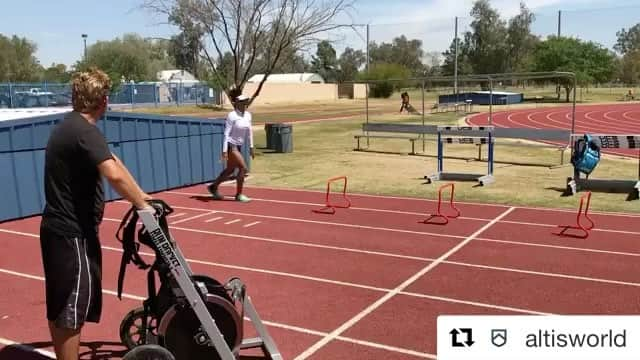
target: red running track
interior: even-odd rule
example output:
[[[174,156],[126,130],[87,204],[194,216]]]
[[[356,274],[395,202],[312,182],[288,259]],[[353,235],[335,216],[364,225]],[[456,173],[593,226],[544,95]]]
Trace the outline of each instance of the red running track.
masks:
[[[576,107],[575,133],[583,133],[632,134],[636,135],[640,134],[640,104],[626,104],[624,105],[592,105]],[[498,112],[493,114],[493,125],[497,127],[512,128],[553,129],[571,130],[572,107],[553,107],[549,108],[527,109]],[[489,124],[488,114],[484,113],[469,117],[466,123],[477,126]],[[629,149],[605,150],[606,153],[624,156],[630,156],[635,157],[639,156],[638,150]]]
[[[405,359],[436,358],[436,316],[443,314],[627,314],[640,312],[640,283],[636,275],[640,270],[640,215],[593,213],[597,227],[585,241],[554,236],[555,226],[576,220],[573,211],[461,203],[462,216],[446,226],[420,224],[435,208],[435,201],[351,194],[352,209],[338,209],[334,216],[311,212],[323,206],[324,193],[247,187],[247,194],[255,200],[244,205],[233,201],[212,201],[201,185],[156,195],[171,204],[177,212],[170,220],[172,232],[195,271],[223,280],[240,275],[286,359]],[[6,345],[15,342],[52,352],[44,316],[44,290],[38,240],[39,217],[0,224],[0,278],[6,290],[0,300],[0,359],[43,359],[47,356]],[[121,252],[114,234],[128,205],[121,202],[109,203],[101,230],[104,265],[105,312],[100,325],[88,325],[82,348],[84,360],[99,352],[103,359],[120,359],[124,353],[117,336],[119,323],[125,313],[139,304],[146,291],[144,273],[132,267],[128,270],[124,289],[127,294],[121,302],[114,295]],[[225,186],[222,190],[231,196],[233,189]]]

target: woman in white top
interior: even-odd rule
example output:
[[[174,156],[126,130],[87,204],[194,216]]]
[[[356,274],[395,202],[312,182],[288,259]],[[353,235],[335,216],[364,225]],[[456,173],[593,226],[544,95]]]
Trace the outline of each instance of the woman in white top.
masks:
[[[247,167],[241,152],[246,138],[248,139],[251,157],[254,158],[254,148],[252,126],[252,114],[245,110],[250,98],[244,95],[239,95],[233,100],[234,110],[227,115],[224,134],[223,149],[223,158],[227,166],[214,182],[207,188],[214,198],[221,201],[224,197],[218,192],[218,186],[224,181],[231,177],[236,168],[239,171],[236,178],[237,190],[235,198],[237,201],[246,202],[251,200],[242,193],[243,189],[244,179],[247,172]]]

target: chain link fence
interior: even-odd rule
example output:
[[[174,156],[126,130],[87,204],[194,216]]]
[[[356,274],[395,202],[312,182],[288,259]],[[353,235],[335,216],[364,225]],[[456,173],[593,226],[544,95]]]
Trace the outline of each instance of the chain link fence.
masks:
[[[115,91],[110,94],[109,103],[112,108],[135,107],[176,106],[191,105],[221,105],[220,91],[203,84],[197,83],[122,83]],[[64,107],[71,105],[71,89],[69,84],[51,83],[0,83],[0,108]]]

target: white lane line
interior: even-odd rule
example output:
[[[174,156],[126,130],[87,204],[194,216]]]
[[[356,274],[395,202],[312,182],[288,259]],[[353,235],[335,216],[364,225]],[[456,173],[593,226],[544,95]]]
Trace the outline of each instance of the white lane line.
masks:
[[[217,212],[221,214],[235,215],[268,219],[284,220],[305,223],[309,223],[342,227],[354,228],[372,230],[384,231],[422,235],[426,235],[449,238],[465,239],[467,237],[460,235],[449,235],[440,233],[419,231],[379,227],[360,225],[356,225],[345,223],[338,223],[323,221],[308,220],[295,218],[272,216],[247,213],[217,210]],[[172,206],[173,208],[201,211],[210,209],[195,208],[179,206]]]
[[[404,355],[409,355],[427,359],[437,359],[437,356],[434,354],[424,353],[412,350],[405,349],[392,346],[375,343],[367,341],[354,339],[348,337],[338,336],[334,339],[364,346],[376,348],[392,352],[406,354]]]
[[[255,221],[257,222],[254,222],[244,225],[245,228],[251,227],[260,223],[262,222],[259,221]]]
[[[41,281],[45,281],[45,278],[41,276],[37,276],[29,274],[14,271],[0,268],[0,273],[31,279]],[[146,298],[138,296],[129,294],[123,292],[121,297],[135,300],[142,301]],[[102,293],[110,295],[117,296],[117,292],[115,291],[107,290],[103,289]]]
[[[176,214],[172,214],[167,217],[174,218],[180,217],[186,215],[186,213],[174,213]]]
[[[214,217],[216,218],[212,218],[205,221],[207,223],[213,222],[224,218],[222,217]]]
[[[310,347],[295,359],[300,360],[305,359],[317,352],[320,349],[350,328],[358,322],[381,306],[394,296],[401,292],[410,285],[433,269],[448,258],[454,254],[493,225],[512,212],[516,208],[510,207],[505,211],[465,239],[434,261],[418,272],[394,289],[386,294],[361,312],[344,323],[339,327]]]
[[[389,351],[428,359],[436,359],[436,355],[427,353],[424,353],[408,349],[391,346],[347,337],[340,336],[335,339],[341,341]],[[320,337],[326,336],[328,333],[319,331],[311,330],[295,326],[281,324],[263,320],[263,323],[266,325],[284,329],[292,331]],[[248,322],[251,320],[247,317],[243,319]]]
[[[290,273],[231,265],[191,259],[187,258],[188,262],[202,265],[232,269],[293,278],[329,284],[331,285],[351,287],[385,293],[391,291],[390,289],[371,286],[347,282]],[[493,305],[493,304],[473,302],[444,297],[427,295],[403,291],[399,294],[415,297],[426,298],[445,302],[460,303],[481,307],[531,314],[545,314],[529,309],[500,306]],[[115,252],[122,253],[122,249],[102,245],[102,249]],[[4,272],[14,275],[26,277],[30,277],[30,275],[5,270]],[[154,254],[141,251],[140,255],[152,258]],[[475,266],[462,263],[455,263],[447,261],[443,262],[461,266]],[[32,279],[44,281],[44,277],[39,277],[31,276]],[[36,234],[21,234],[29,237],[38,238]]]
[[[550,313],[536,311],[527,309],[496,305],[480,303],[478,302],[463,300],[456,299],[438,296],[422,294],[410,292],[403,292],[398,293],[400,294],[413,297],[429,299],[444,302],[461,304],[498,310],[514,312],[519,313],[524,313],[534,315],[555,315]]]
[[[398,214],[416,216],[427,216],[427,212],[423,213],[393,210],[389,210],[366,208],[351,207],[351,209],[357,210]],[[272,217],[264,215],[251,214],[228,211],[218,211],[216,212],[237,215],[242,215],[258,217],[264,217],[282,220],[306,222],[314,223],[316,221],[295,218],[283,217]],[[500,223],[504,223],[545,227],[557,227],[559,224],[554,224],[529,222],[508,220],[501,220]],[[597,227],[591,230],[594,232],[602,232],[619,233],[636,235],[640,235],[639,231],[628,231]],[[264,199],[252,198],[256,201],[262,201],[315,206],[324,206],[322,204]],[[552,209],[538,208],[525,208],[516,206],[515,208],[519,210],[549,211],[562,212],[568,212],[575,213],[575,210]],[[601,212],[589,211],[592,215],[596,214],[606,216],[637,217],[637,215],[631,214],[599,213]],[[195,211],[206,211],[211,209],[176,206],[173,208]],[[465,220],[482,221],[487,221],[491,219],[461,216],[457,219]],[[443,235],[441,234],[425,233],[429,235],[440,236],[450,236],[460,238],[464,238],[464,236]],[[189,195],[193,193],[177,192],[167,192],[176,195]],[[339,223],[329,223],[338,226],[344,225]]]
[[[430,258],[397,254],[318,244],[306,243],[235,234],[178,227],[175,227],[175,230],[221,236],[225,236],[297,246],[326,249],[364,254],[390,257],[409,260],[413,260],[429,262],[436,259]],[[530,274],[531,275],[544,276],[602,283],[640,287],[640,283],[625,282],[614,280],[557,273],[543,272],[486,265],[455,261],[446,260],[442,263],[465,267],[490,269],[500,271]],[[272,271],[241,267],[218,263],[214,263],[196,260],[188,259],[189,261],[207,265],[251,271],[263,272],[269,274],[285,276],[317,281],[326,282],[337,285],[343,285],[364,288],[372,290],[382,290],[384,289],[363,285],[305,276],[283,272]],[[637,254],[606,251],[591,249],[571,248],[549,245],[544,245],[514,242],[481,238],[477,237],[476,241],[485,241],[511,243],[522,245],[548,247],[587,252],[599,253],[628,256],[640,256]],[[37,238],[40,237],[38,235],[10,230],[0,229],[1,232]],[[114,248],[103,246],[104,249],[122,252],[122,249]],[[120,222],[116,219],[105,218],[104,221]],[[153,254],[140,252],[140,254],[153,256]]]
[[[484,269],[501,271],[533,275],[553,277],[566,279],[579,280],[585,281],[627,286],[640,287],[640,283],[603,279],[581,276],[563,274],[526,270],[485,265],[468,263],[453,261],[445,261],[445,263],[452,265],[457,265],[467,267]]]
[[[339,340],[365,346],[382,349],[403,354],[409,354],[428,359],[435,359],[434,355],[426,353],[418,352],[413,350],[396,347],[360,340],[344,337],[338,337]],[[326,336],[327,332],[321,332],[310,329],[274,322],[273,321],[263,320],[264,325],[290,330],[301,333],[318,336]],[[37,276],[1,269],[0,272],[21,277],[42,281],[44,281],[44,278]],[[25,350],[35,351],[56,360],[55,354],[42,350],[26,347]],[[138,296],[123,293],[122,296],[128,298],[141,301],[145,299]],[[16,343],[6,339],[0,338],[0,344],[11,345],[15,345]],[[115,296],[117,296],[116,292],[108,290],[103,290],[103,293]]]
[[[226,225],[227,225],[239,222],[242,220],[240,219],[236,219],[223,223]]]
[[[621,252],[619,251],[604,250],[588,248],[573,247],[557,245],[553,245],[537,243],[515,241],[503,240],[484,238],[478,238],[475,240],[480,241],[491,242],[525,246],[538,247],[566,250],[595,253],[614,255],[629,256],[636,257],[640,257],[640,253]]]
[[[215,213],[217,213],[214,211],[209,211],[198,215],[196,215],[178,220],[171,223],[169,224],[172,225],[178,224],[182,223],[196,219],[214,214]]]
[[[305,243],[267,238],[187,228],[175,227],[175,230],[221,236],[231,237],[297,246],[341,251],[411,260],[430,262],[437,260],[432,258],[405,255],[326,245],[310,243]],[[457,266],[488,269],[500,271],[530,274],[531,275],[544,276],[602,283],[640,287],[640,283],[636,283],[566,274],[535,271],[487,265],[456,261],[446,260],[443,263]],[[336,285],[342,285],[379,291],[384,289],[363,285],[305,276],[283,272],[271,271],[254,268],[249,268],[217,263],[188,259],[188,261],[207,265],[258,272],[330,283]],[[576,248],[569,248],[557,246],[514,242],[488,239],[478,237],[474,240],[482,241],[512,243],[520,245],[548,247],[578,251],[628,256],[639,256],[638,254]],[[1,232],[37,238],[39,235],[10,230],[0,229]],[[103,249],[122,252],[122,249],[103,246]],[[105,221],[120,222],[116,219],[104,218]],[[154,254],[139,252],[150,257]]]
[[[524,225],[544,227],[554,227],[552,228],[558,227],[558,224],[535,223],[519,221],[504,220],[500,222],[502,223],[509,224]],[[615,233],[635,235],[640,235],[640,232],[633,231],[617,230],[605,228],[595,228],[590,231],[595,232],[604,232]]]
[[[380,195],[351,192],[349,195],[352,197],[377,198],[382,199],[394,199],[414,201],[425,202],[430,202],[437,203],[437,200],[411,197]],[[247,187],[244,188],[252,189],[276,191],[293,192],[317,194],[326,194],[326,190],[323,191],[319,190],[297,189],[290,188],[284,189],[280,188],[255,186]],[[550,208],[535,206],[514,206],[520,210],[548,211],[555,212],[575,213],[575,209],[566,209]],[[640,214],[635,213],[598,211],[590,211],[590,214],[595,214],[624,217],[640,218]],[[472,202],[466,201],[456,201],[456,204],[463,204],[480,206],[485,207],[492,207],[507,208],[507,206],[499,204]]]
[[[423,212],[416,212],[396,210],[382,209],[371,208],[363,207],[357,207],[351,206],[350,209],[355,210],[374,212],[389,213],[405,215],[428,216],[427,211]],[[272,199],[258,198],[252,198],[253,201],[257,201],[275,203],[292,205],[309,206],[326,206],[322,203],[317,203],[294,201],[276,200]],[[166,193],[177,195],[199,196],[200,194],[187,192],[169,191]],[[486,218],[466,217],[462,216],[458,219],[463,219],[481,221],[488,221],[492,218]]]

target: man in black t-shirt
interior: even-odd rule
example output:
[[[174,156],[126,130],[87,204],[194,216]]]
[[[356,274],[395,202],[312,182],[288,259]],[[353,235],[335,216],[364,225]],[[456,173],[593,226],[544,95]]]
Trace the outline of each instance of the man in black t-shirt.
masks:
[[[100,70],[92,69],[87,72],[76,74],[72,82],[72,96],[73,110],[52,131],[46,148],[44,178],[46,201],[40,229],[40,238],[45,278],[47,317],[58,360],[78,360],[81,329],[86,322],[99,322],[102,308],[101,267],[102,263],[98,229],[103,217],[104,203],[104,192],[102,184],[103,176],[117,192],[139,209],[150,207],[145,200],[151,198],[142,191],[120,160],[112,154],[103,135],[96,126],[96,122],[103,116],[106,110],[111,83],[107,75]]]

